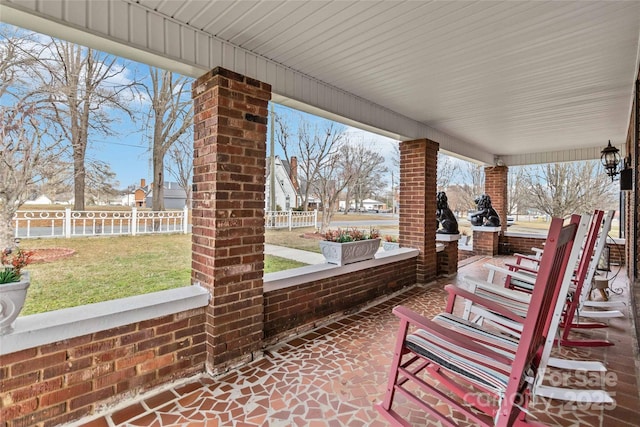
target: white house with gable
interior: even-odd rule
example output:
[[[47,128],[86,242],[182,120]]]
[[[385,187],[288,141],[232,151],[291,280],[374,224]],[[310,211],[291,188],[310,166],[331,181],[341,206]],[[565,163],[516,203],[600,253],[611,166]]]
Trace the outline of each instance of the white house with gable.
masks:
[[[299,207],[301,203],[301,198],[299,192],[299,186],[297,178],[297,161],[296,157],[292,157],[290,162],[283,160],[278,156],[274,156],[274,173],[275,205],[270,207],[271,181],[271,159],[267,157],[267,173],[265,191],[265,211],[271,211],[282,210],[287,211]]]

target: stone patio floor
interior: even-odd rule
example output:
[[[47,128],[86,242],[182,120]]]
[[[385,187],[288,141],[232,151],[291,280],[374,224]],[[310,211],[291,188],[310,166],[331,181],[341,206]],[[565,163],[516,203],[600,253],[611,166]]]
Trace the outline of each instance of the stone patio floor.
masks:
[[[462,261],[458,276],[439,280],[430,287],[416,286],[364,310],[267,349],[263,358],[220,376],[213,377],[203,374],[162,388],[122,403],[107,413],[74,424],[87,427],[106,426],[237,426],[307,426],[311,427],[332,426],[383,426],[388,425],[372,406],[383,397],[398,321],[390,311],[397,305],[405,305],[429,317],[441,311],[445,302],[444,284],[462,282],[463,275],[486,278],[485,262],[502,263],[508,258],[497,257]],[[567,371],[550,371],[547,383],[570,382],[574,387],[605,388],[615,398],[615,404],[589,404],[536,398],[530,412],[537,420],[553,426],[640,426],[640,404],[638,374],[640,365],[633,321],[630,317],[628,282],[623,270],[611,282],[611,288],[622,290],[621,296],[611,292],[611,299],[623,301],[625,317],[609,320],[609,328],[585,330],[575,335],[610,339],[615,346],[595,348],[555,348],[553,354],[575,359],[604,361],[609,371],[604,374],[576,373],[567,377]],[[441,425],[405,401],[400,410],[408,415],[413,425],[426,426]],[[474,425],[457,413],[461,425]],[[449,412],[449,407],[442,403],[438,409]],[[618,271],[615,266],[609,277]]]

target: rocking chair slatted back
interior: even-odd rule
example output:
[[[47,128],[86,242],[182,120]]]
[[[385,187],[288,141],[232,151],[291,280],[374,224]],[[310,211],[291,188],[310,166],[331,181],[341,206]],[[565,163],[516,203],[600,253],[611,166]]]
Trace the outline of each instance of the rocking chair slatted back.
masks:
[[[524,324],[518,348],[512,368],[511,380],[507,386],[506,397],[514,397],[521,391],[521,384],[525,375],[532,364],[536,364],[535,360],[544,345],[553,313],[567,266],[577,228],[577,224],[573,222],[563,228],[561,219],[554,219],[551,225],[531,298],[531,301]],[[498,425],[512,425],[514,412],[509,410],[507,404],[498,414]]]

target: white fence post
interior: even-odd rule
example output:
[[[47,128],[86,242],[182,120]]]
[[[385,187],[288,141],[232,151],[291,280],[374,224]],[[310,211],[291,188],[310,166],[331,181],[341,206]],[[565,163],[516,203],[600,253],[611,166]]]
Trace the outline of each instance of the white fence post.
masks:
[[[318,211],[317,209],[314,209],[314,228],[317,229],[318,227],[317,225]]]
[[[71,209],[69,208],[65,208],[64,227],[64,234],[66,238],[71,238],[72,232],[71,225],[72,227],[71,214]]]
[[[185,205],[183,212],[183,234],[187,234],[188,232],[188,207]]]
[[[131,217],[131,222],[132,220],[131,226],[131,230],[132,236],[136,236],[137,232],[137,208],[135,207],[132,208]]]
[[[292,211],[291,208],[288,212],[288,228],[290,232],[292,229]]]

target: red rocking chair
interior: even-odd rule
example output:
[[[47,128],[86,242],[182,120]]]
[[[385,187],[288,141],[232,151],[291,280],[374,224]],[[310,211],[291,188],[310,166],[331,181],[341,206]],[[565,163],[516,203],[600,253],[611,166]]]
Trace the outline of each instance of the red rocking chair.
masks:
[[[398,393],[447,426],[456,426],[455,421],[421,398],[426,393],[433,395],[440,401],[445,402],[478,425],[491,426],[535,425],[525,417],[530,385],[535,379],[541,352],[545,342],[551,315],[556,302],[577,228],[576,223],[562,227],[562,219],[553,218],[524,325],[515,352],[506,348],[513,348],[513,343],[502,343],[492,334],[483,335],[481,330],[473,337],[459,333],[455,329],[425,318],[404,307],[396,307],[393,311],[401,320],[385,398],[376,407],[383,416],[394,425],[411,426],[392,406]],[[522,317],[491,301],[475,296],[468,296],[475,299],[474,304],[482,304],[515,321],[522,321]]]

